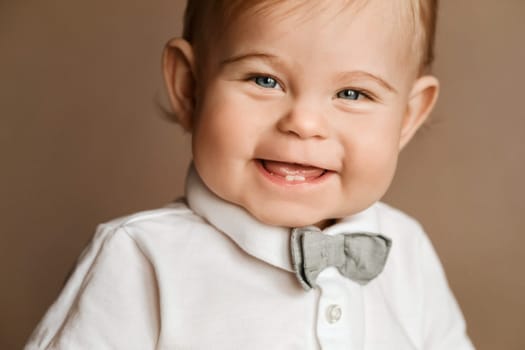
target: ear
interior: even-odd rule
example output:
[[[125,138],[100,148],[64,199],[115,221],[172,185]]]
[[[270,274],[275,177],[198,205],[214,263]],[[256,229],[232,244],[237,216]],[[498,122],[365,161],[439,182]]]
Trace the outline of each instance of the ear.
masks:
[[[433,76],[428,75],[420,77],[416,80],[410,93],[407,109],[402,125],[399,148],[402,149],[409,142],[420,127],[426,120],[433,109],[439,94],[439,82],[437,78]]]
[[[163,66],[163,73],[168,92],[169,97],[172,108],[179,122],[186,131],[191,131],[192,127],[192,123],[195,106],[195,85],[196,83],[194,65],[194,54],[192,46],[185,40],[181,38],[176,38],[169,41],[164,48],[162,64]]]

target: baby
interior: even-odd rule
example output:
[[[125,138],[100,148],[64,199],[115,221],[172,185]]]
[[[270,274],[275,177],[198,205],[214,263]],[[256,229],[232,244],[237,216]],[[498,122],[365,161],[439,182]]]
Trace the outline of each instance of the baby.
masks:
[[[417,222],[379,201],[392,181],[399,153],[430,114],[438,95],[439,81],[429,74],[437,9],[436,0],[250,0],[190,0],[186,11],[184,37],[171,40],[165,48],[163,66],[172,108],[178,121],[192,136],[193,162],[187,177],[186,197],[158,210],[143,212],[101,225],[61,294],[32,335],[25,349],[192,349],[467,350],[474,349],[465,332],[464,321],[431,244]]]

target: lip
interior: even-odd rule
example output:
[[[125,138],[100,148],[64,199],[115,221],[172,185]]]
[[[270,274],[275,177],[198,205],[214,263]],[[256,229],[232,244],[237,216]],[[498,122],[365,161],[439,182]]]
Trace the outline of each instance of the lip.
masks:
[[[301,186],[316,185],[321,183],[327,180],[333,173],[333,171],[326,169],[322,169],[323,171],[321,175],[314,177],[309,177],[301,179],[294,181],[287,180],[284,176],[275,174],[269,171],[265,168],[264,163],[265,159],[255,159],[255,163],[257,168],[265,178],[269,180],[273,183],[278,185],[294,187]],[[309,166],[311,165],[302,164],[305,166]]]

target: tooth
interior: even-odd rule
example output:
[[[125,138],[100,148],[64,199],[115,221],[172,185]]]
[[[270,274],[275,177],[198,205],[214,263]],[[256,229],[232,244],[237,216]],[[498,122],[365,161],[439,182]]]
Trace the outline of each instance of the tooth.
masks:
[[[285,178],[285,180],[289,182],[298,181],[305,181],[305,177],[300,175],[287,175]]]

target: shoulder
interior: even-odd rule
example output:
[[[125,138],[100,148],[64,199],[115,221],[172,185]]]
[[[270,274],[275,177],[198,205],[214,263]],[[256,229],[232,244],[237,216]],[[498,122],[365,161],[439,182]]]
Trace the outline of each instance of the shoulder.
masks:
[[[433,344],[433,348],[446,349],[473,349],[471,344],[465,332],[465,326],[462,314],[448,285],[446,276],[438,256],[429,238],[419,222],[397,209],[383,203],[377,203],[377,209],[379,214],[382,232],[392,237],[392,249],[383,274],[379,278],[383,293],[388,302],[408,331],[419,344]]]
[[[407,283],[414,284],[419,280],[423,279],[423,274],[424,267],[428,264],[430,258],[433,265],[439,265],[434,249],[428,237],[420,223],[415,219],[401,211],[384,203],[377,203],[376,208],[378,215],[380,230],[381,233],[392,239],[392,245],[388,262],[385,268],[387,278],[391,278],[391,283],[401,286],[404,291]]]
[[[463,318],[448,284],[444,271],[430,240],[419,222],[401,211],[383,203],[377,203],[375,207],[379,218],[381,232],[392,239],[392,247],[383,272],[377,279],[376,287],[407,333],[420,348],[430,344],[440,349],[473,349],[465,333],[465,328]]]
[[[99,225],[92,243],[100,248],[107,246],[113,241],[123,241],[135,245],[143,256],[151,263],[155,263],[168,257],[180,256],[191,250],[219,240],[223,235],[217,235],[216,229],[191,210],[182,198],[161,208],[143,211],[114,219]]]
[[[153,247],[178,246],[191,239],[189,232],[199,231],[199,227],[205,228],[209,226],[187,206],[182,198],[163,207],[151,210],[147,210],[116,218],[98,225],[90,244],[85,248],[78,261],[84,260],[90,256],[94,259],[103,252],[113,255],[119,255],[124,252],[133,250],[147,260],[152,261],[151,251]]]
[[[116,218],[98,225],[96,235],[109,236],[123,234],[129,235],[132,239],[139,239],[145,235],[161,235],[168,232],[173,236],[196,225],[205,225],[204,220],[193,212],[187,205],[183,199],[178,200],[158,209],[147,210]]]
[[[128,215],[122,216],[100,224],[99,227],[108,230],[115,230],[128,228],[136,226],[164,224],[171,224],[183,221],[201,221],[199,217],[195,215],[187,205],[183,199],[180,199],[160,208],[142,211]]]
[[[198,223],[203,221],[189,209],[183,200],[179,200],[161,208],[143,211],[113,219],[98,225],[90,244],[86,247],[76,263],[89,265],[121,259],[124,255],[128,254],[127,259],[131,256],[142,259],[150,260],[146,250],[148,240],[158,240],[161,245],[165,235],[176,236],[193,222]]]
[[[382,202],[375,203],[375,206],[381,232],[396,241],[403,242],[404,246],[410,242],[417,244],[427,239],[426,234],[421,224],[414,218],[400,210]]]
[[[406,228],[412,230],[422,230],[421,224],[414,218],[410,216],[402,211],[383,202],[379,202],[375,204],[381,225],[390,228],[398,227],[401,228]]]

